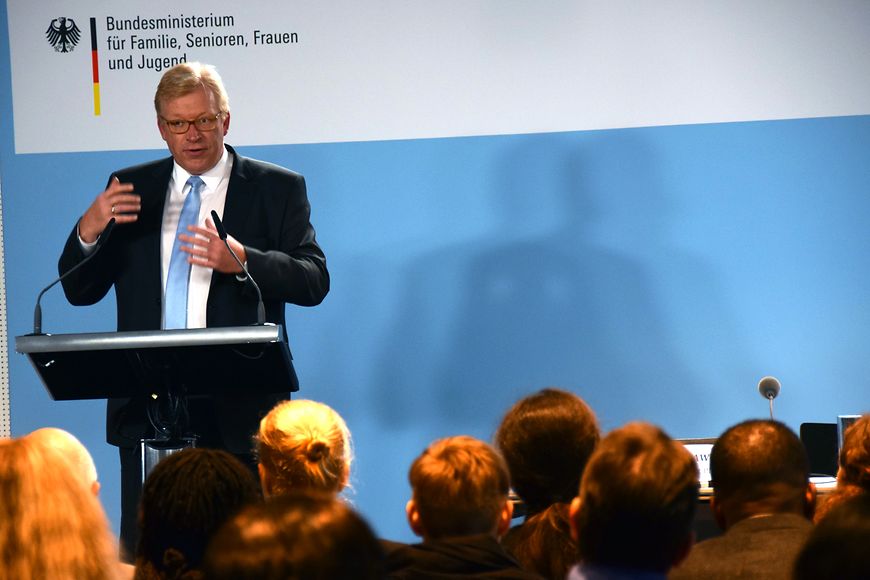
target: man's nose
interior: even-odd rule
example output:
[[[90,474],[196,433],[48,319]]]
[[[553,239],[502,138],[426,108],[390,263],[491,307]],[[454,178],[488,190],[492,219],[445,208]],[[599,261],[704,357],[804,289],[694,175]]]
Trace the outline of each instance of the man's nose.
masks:
[[[196,127],[194,123],[190,123],[187,130],[185,134],[186,139],[191,141],[195,141],[200,139],[203,133],[198,129]]]

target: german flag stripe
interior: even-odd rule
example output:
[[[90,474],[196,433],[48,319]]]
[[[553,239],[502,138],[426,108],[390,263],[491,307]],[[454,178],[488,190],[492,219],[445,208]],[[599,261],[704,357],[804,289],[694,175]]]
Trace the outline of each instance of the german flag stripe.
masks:
[[[90,21],[91,51],[92,61],[93,92],[94,94],[94,116],[100,116],[101,112],[100,93],[99,70],[99,63],[97,45],[96,18],[91,16]]]

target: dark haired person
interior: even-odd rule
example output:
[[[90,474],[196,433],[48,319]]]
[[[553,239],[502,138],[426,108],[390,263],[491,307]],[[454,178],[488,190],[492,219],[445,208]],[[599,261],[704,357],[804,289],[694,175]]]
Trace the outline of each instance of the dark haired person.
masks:
[[[759,578],[788,578],[797,554],[810,532],[816,496],[814,485],[809,482],[809,465],[805,449],[797,435],[782,423],[768,420],[749,420],[729,428],[718,438],[711,451],[710,464],[714,493],[711,504],[715,519],[725,534],[697,543],[689,557],[669,575],[673,579]]]
[[[513,489],[525,504],[526,517],[523,523],[510,529],[502,539],[502,544],[526,569],[535,571],[545,577],[562,579],[576,560],[576,544],[571,536],[568,513],[571,500],[576,495],[585,466],[601,437],[595,414],[578,395],[559,389],[545,388],[520,400],[506,413],[496,433],[495,442],[507,462]]]
[[[346,504],[330,493],[308,490],[287,492],[264,503],[248,507],[223,526],[210,543],[203,566],[204,577],[208,580],[283,580],[287,579],[324,580],[344,579],[373,580],[383,578],[383,554],[379,543],[367,523]]]
[[[156,466],[144,484],[140,508],[140,535],[136,555],[135,579],[167,579],[189,577],[199,570],[206,547],[211,537],[222,524],[246,506],[260,500],[259,487],[253,472],[226,451],[201,448],[184,449],[164,459]]]
[[[504,551],[497,539],[509,528],[513,507],[508,498],[509,476],[503,459],[494,448],[482,441],[468,436],[458,436],[434,441],[414,462],[408,475],[413,495],[406,508],[409,524],[414,533],[423,538],[423,543],[400,547],[387,554],[387,565],[389,578],[404,579],[492,578],[515,579],[540,578],[535,574],[522,570],[517,562]]]
[[[71,230],[58,264],[59,273],[66,273],[94,252],[98,239],[112,218],[116,226],[98,254],[62,282],[65,295],[73,306],[99,303],[114,287],[118,331],[238,326],[253,324],[257,319],[258,297],[219,237],[210,217],[212,210],[220,216],[228,235],[227,240],[262,291],[266,321],[284,326],[286,303],[310,307],[319,304],[330,289],[325,256],[318,245],[310,219],[310,208],[304,177],[281,167],[244,157],[223,142],[231,122],[229,99],[222,80],[213,66],[188,61],[168,69],[161,78],[154,95],[155,125],[172,156],[113,172],[104,191],[97,196]],[[255,469],[249,442],[262,415],[288,394],[266,395],[247,393],[242,396],[220,395],[191,399],[186,407],[189,420],[181,429],[199,436],[197,446],[228,450]],[[122,540],[130,551],[135,543],[136,509],[142,481],[139,439],[157,436],[150,420],[148,395],[107,401],[107,442],[119,448],[121,470]]]
[[[863,493],[870,493],[870,414],[865,414],[847,428],[843,438],[843,443],[839,453],[838,460],[837,486],[834,492],[820,499],[814,518],[816,524],[826,517],[827,512],[840,503]]]
[[[683,559],[690,550],[693,540],[692,524],[698,495],[698,468],[692,455],[659,428],[645,423],[631,423],[610,433],[601,441],[587,464],[578,495],[571,504],[571,522],[578,546],[579,564],[570,570],[569,580],[664,579],[668,570]]]
[[[870,494],[865,492],[855,495],[833,508],[827,516],[816,525],[795,561],[793,579],[798,580],[865,580],[870,577],[870,516]]]

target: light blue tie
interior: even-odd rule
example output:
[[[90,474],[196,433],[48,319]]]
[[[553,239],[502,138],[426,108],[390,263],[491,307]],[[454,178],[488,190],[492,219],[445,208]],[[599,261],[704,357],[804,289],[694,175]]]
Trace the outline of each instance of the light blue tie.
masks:
[[[191,176],[185,184],[191,186],[184,202],[176,232],[167,278],[165,297],[165,329],[186,328],[187,324],[187,313],[188,289],[191,267],[187,260],[189,255],[180,249],[183,244],[178,238],[179,233],[188,233],[188,226],[197,224],[201,202],[200,193],[205,182],[198,176]]]

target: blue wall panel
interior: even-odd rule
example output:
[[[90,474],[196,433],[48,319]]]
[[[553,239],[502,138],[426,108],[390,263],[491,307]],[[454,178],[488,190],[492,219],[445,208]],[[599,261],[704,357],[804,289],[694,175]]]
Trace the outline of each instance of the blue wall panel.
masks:
[[[754,389],[759,378],[772,373],[783,381],[776,414],[795,428],[803,421],[832,421],[837,414],[870,409],[867,384],[870,336],[868,251],[870,206],[870,116],[509,136],[241,148],[242,153],[299,170],[308,180],[314,223],[334,281],[325,303],[314,309],[288,307],[288,326],[305,397],[325,401],[346,417],[357,442],[352,499],[384,536],[409,539],[403,511],[408,492],[405,475],[412,459],[435,437],[464,433],[490,438],[502,414],[515,399],[548,384],[571,389],[588,400],[608,429],[635,418],[658,422],[674,436],[712,436],[741,419],[767,414],[767,406]],[[35,293],[55,275],[57,255],[73,222],[103,187],[110,170],[165,154],[153,151],[50,155],[14,155],[10,116],[8,46],[0,48],[2,86],[2,184],[10,335],[29,333]],[[10,355],[14,434],[51,424],[68,428],[86,442],[98,459],[107,510],[118,521],[118,469],[115,451],[103,443],[103,403],[52,403],[22,355]],[[113,299],[91,308],[72,308],[56,289],[44,301],[44,330],[55,333],[114,329]]]

